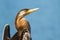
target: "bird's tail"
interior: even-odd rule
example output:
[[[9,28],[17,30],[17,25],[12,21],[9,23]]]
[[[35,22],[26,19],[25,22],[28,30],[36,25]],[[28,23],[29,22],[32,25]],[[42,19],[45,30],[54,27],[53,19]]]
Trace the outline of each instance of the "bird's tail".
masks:
[[[10,27],[7,23],[4,27],[3,35],[2,40],[10,40]]]

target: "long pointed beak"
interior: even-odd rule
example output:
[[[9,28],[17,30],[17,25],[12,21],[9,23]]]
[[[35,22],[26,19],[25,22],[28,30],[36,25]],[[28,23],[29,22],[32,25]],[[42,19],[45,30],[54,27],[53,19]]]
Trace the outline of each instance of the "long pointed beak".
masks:
[[[29,14],[38,10],[40,8],[33,8],[35,9],[30,9],[26,12]]]

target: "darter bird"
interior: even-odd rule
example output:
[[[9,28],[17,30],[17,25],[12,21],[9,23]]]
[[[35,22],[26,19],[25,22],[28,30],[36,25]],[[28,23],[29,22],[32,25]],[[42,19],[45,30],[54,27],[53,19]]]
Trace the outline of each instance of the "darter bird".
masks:
[[[29,22],[25,18],[23,18],[25,16],[39,9],[39,8],[34,8],[34,9],[22,9],[21,11],[18,12],[17,16],[16,16],[16,19],[15,19],[15,25],[18,32],[19,32],[19,34],[22,39],[22,40],[30,40],[30,32],[32,31],[30,30],[30,25]],[[22,34],[24,34],[22,35]],[[24,31],[25,31],[25,32]],[[23,36],[23,37],[22,37]],[[29,39],[28,39],[29,38]]]
[[[23,9],[19,11],[16,17],[15,22],[15,26],[17,30],[17,31],[14,36],[9,39],[12,40],[32,40],[31,36],[31,32],[30,28],[31,30],[29,22],[23,17],[25,16],[32,13],[33,12],[39,9],[40,8],[35,8],[33,9]]]

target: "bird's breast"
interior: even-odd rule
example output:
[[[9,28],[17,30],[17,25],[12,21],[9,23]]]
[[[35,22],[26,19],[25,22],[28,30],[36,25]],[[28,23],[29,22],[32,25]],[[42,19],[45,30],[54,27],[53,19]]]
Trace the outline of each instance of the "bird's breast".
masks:
[[[15,25],[16,25],[16,29],[23,28],[21,29],[29,27],[28,26],[28,21],[24,18],[20,19],[21,20],[17,19]]]

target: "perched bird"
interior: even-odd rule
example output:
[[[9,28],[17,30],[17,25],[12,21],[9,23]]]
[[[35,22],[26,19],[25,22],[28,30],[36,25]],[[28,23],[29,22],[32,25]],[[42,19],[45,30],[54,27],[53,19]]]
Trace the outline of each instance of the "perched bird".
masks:
[[[27,38],[32,37],[30,35],[31,34],[30,25],[29,22],[23,17],[39,9],[39,8],[34,8],[34,9],[22,9],[21,11],[18,12],[17,16],[16,16],[16,19],[15,19],[15,25],[20,37],[22,37],[22,40],[26,39],[25,40],[31,40]],[[23,32],[26,31],[26,32]],[[21,35],[24,34],[24,35]],[[24,37],[24,36],[26,36]],[[22,36],[23,36],[23,37]]]
[[[29,22],[23,17],[25,16],[39,9],[40,8],[35,8],[33,9],[23,9],[19,11],[16,17],[15,22],[15,26],[17,30],[17,31],[13,37],[10,37],[10,30],[9,25],[6,26],[4,32],[3,40],[7,39],[8,40],[32,40],[31,36],[31,32],[30,28],[31,30]],[[8,30],[8,31],[7,32],[7,30]],[[5,36],[5,34],[6,34],[6,35]]]

